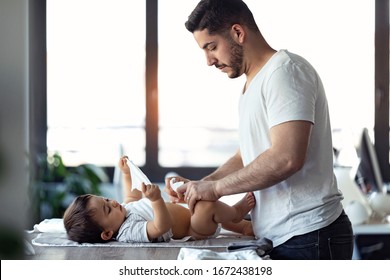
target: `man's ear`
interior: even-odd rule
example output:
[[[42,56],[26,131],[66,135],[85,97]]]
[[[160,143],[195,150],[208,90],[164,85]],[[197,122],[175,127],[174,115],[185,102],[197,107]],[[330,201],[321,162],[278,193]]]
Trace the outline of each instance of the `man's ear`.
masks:
[[[113,231],[103,231],[101,234],[101,238],[106,241],[112,239],[113,233]]]
[[[242,44],[245,38],[246,34],[246,33],[242,25],[238,24],[233,24],[231,28],[231,35],[234,41],[239,44]]]

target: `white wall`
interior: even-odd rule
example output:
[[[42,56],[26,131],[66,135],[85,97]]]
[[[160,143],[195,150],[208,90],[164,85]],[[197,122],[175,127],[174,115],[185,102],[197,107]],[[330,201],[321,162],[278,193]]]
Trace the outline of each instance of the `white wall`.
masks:
[[[28,192],[29,182],[28,151],[29,130],[28,109],[29,80],[28,65],[28,0],[0,0],[0,154],[5,167],[0,169],[0,233],[8,231],[20,233],[25,229],[28,222],[27,213],[29,206]]]

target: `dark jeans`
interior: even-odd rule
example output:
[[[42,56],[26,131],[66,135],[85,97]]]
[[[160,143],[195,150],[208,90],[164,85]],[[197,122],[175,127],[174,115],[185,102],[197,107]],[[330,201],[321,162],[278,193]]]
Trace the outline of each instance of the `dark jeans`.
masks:
[[[271,259],[278,260],[348,260],[352,259],[354,242],[354,239],[351,222],[343,210],[341,215],[330,225],[323,228],[303,235],[295,236],[284,243],[272,249],[269,255]]]

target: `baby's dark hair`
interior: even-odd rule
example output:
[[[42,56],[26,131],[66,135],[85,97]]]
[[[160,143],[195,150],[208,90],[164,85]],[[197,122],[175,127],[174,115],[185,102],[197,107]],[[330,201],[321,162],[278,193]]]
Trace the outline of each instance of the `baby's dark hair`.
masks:
[[[259,30],[255,21],[252,13],[246,4],[241,0],[201,0],[188,18],[188,20],[185,24],[185,28],[192,33],[195,31],[200,31],[207,29],[210,35],[217,34],[224,34],[232,25],[237,24],[246,25],[250,30],[259,31]]]
[[[94,214],[94,210],[87,207],[90,199],[93,195],[87,194],[76,197],[74,201],[69,205],[64,214],[63,219],[64,225],[69,239],[76,242],[81,243],[103,243],[107,241],[101,238],[101,234],[103,230],[97,223],[93,218]]]

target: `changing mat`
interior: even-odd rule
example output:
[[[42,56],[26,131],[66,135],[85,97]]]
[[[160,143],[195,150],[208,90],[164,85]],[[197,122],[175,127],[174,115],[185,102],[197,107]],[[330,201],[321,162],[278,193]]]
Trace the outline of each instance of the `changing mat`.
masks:
[[[169,242],[149,243],[128,243],[115,241],[111,241],[106,243],[79,243],[69,240],[67,237],[65,229],[63,225],[63,219],[46,219],[34,226],[34,229],[29,233],[39,233],[32,241],[32,244],[36,246],[60,246],[77,247],[84,246],[88,247],[92,246],[101,247],[172,247],[180,248],[182,247],[195,248],[216,248],[227,247],[232,243],[241,240],[243,241],[248,240],[253,240],[253,237],[243,236],[229,231],[221,230],[220,234],[215,238],[194,241],[180,240],[172,240]]]
[[[258,255],[255,250],[246,250],[231,252],[216,252],[211,250],[205,249],[185,248],[181,248],[177,259],[180,260],[262,260],[263,258]]]

